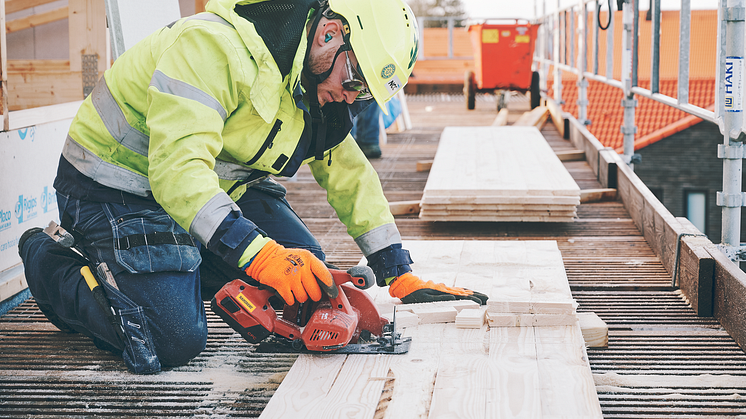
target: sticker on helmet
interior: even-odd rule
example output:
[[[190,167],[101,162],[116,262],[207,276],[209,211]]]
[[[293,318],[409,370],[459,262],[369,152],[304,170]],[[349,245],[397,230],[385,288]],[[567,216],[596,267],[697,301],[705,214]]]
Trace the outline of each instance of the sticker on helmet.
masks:
[[[392,95],[396,93],[402,86],[402,84],[399,78],[395,74],[395,76],[386,82],[385,85],[387,89]]]
[[[394,64],[388,64],[383,68],[381,72],[381,76],[383,79],[387,79],[393,76],[396,68]]]

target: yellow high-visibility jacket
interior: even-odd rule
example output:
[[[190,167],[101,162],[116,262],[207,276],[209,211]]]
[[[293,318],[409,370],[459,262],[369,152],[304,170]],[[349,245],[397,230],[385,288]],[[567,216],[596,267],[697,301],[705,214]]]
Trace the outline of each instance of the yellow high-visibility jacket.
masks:
[[[206,12],[180,20],[150,35],[120,56],[84,102],[73,122],[63,152],[63,157],[81,173],[102,185],[144,197],[152,197],[184,228],[206,246],[215,240],[215,233],[231,212],[239,211],[235,202],[246,190],[246,181],[270,174],[291,176],[302,162],[309,164],[315,179],[328,192],[328,200],[366,256],[401,241],[376,173],[347,131],[331,144],[332,162],[313,159],[313,145],[308,145],[310,117],[301,99],[301,72],[306,51],[306,31],[300,28],[294,56],[288,63],[289,70],[283,76],[272,53],[252,22],[236,14],[235,6],[258,4],[263,0],[211,0]],[[238,223],[232,228],[243,228],[256,239],[248,247],[252,257],[264,243],[252,223]],[[302,27],[310,10],[305,10]],[[234,250],[246,256],[243,248]],[[249,221],[252,214],[243,214]]]

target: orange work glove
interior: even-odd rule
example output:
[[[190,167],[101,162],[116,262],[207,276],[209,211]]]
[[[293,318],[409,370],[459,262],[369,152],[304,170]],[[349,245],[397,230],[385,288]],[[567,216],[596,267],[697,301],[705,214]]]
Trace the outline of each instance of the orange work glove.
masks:
[[[331,274],[324,264],[308,250],[290,248],[286,248],[272,240],[262,247],[251,263],[245,270],[246,274],[262,284],[272,288],[279,294],[288,305],[293,305],[296,300],[300,303],[306,302],[309,297],[314,301],[320,300],[322,296],[321,287],[329,294],[337,290]]]
[[[418,303],[438,301],[458,300],[468,299],[484,305],[488,299],[487,295],[462,288],[454,287],[449,287],[441,283],[437,284],[431,281],[425,282],[410,272],[400,276],[390,283],[389,294],[393,297],[398,298],[404,303]]]

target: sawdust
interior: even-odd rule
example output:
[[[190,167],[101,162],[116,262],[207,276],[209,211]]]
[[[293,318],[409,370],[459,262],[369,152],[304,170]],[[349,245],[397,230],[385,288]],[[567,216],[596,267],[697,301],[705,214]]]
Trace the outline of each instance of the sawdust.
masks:
[[[676,392],[678,389],[671,389],[671,393],[650,394],[646,394],[645,399],[676,400],[692,401],[699,400],[738,401],[746,400],[746,395],[736,393],[728,394],[720,394],[723,390],[703,388],[702,389],[696,388],[696,394],[688,393],[684,394]],[[596,386],[597,393],[629,393],[630,389],[627,387],[603,386]],[[665,388],[660,389],[665,390]]]
[[[670,388],[742,388],[744,385],[744,378],[740,376],[703,374],[690,376],[686,375],[624,375],[616,373],[605,373],[603,374],[593,374],[594,381],[597,387],[603,386],[621,388],[647,387]]]

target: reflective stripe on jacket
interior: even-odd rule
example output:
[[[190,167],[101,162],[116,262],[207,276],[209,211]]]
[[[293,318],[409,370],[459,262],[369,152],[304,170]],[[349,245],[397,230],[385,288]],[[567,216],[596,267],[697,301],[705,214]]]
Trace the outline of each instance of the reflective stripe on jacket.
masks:
[[[80,172],[103,185],[141,196],[151,196],[183,227],[209,248],[215,233],[231,212],[240,211],[234,202],[246,189],[246,185],[233,187],[257,174],[285,174],[304,134],[308,113],[297,106],[301,71],[306,49],[305,33],[299,43],[290,73],[283,78],[268,49],[251,22],[237,15],[233,9],[236,3],[247,4],[257,1],[213,0],[207,6],[208,12],[180,20],[150,35],[118,58],[83,104],[72,124],[62,155]],[[333,151],[333,164],[320,160],[311,164],[315,177],[328,192],[328,199],[366,255],[400,241],[376,174],[349,134]],[[252,223],[234,223],[242,228],[255,229]]]

